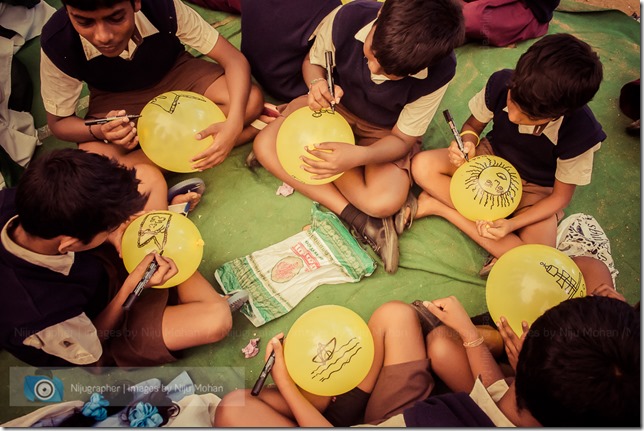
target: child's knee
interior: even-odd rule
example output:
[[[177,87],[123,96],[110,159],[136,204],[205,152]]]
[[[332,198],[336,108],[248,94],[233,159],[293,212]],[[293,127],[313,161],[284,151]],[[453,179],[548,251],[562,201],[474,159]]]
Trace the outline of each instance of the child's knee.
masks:
[[[369,326],[389,324],[392,322],[403,324],[414,323],[418,321],[418,318],[414,309],[408,304],[404,302],[395,300],[386,303],[380,306],[373,312],[371,317],[369,320]]]
[[[251,118],[258,118],[262,111],[264,102],[264,96],[261,90],[256,85],[252,85],[249,96],[247,105],[247,109]]]
[[[205,303],[204,320],[203,324],[205,332],[205,343],[213,343],[221,340],[227,336],[232,329],[233,322],[231,313],[227,303],[225,302]]]
[[[235,423],[235,419],[239,419],[238,414],[238,408],[246,405],[245,401],[248,394],[248,390],[242,389],[237,389],[225,395],[217,406],[214,417],[214,423],[216,427],[225,427],[230,426]]]
[[[442,365],[448,365],[454,356],[455,351],[459,349],[460,337],[454,330],[446,326],[439,326],[429,333],[426,344],[428,356],[432,362],[432,367],[439,367]]]
[[[136,173],[136,177],[140,182],[138,189],[141,194],[150,194],[159,193],[165,196],[167,193],[167,183],[161,171],[155,166],[148,164],[141,163],[134,166]]]

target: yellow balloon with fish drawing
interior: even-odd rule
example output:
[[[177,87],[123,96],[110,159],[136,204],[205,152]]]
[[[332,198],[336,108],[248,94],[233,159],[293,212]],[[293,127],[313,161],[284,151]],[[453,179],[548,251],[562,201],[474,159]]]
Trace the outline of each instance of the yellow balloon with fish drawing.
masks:
[[[291,327],[284,340],[284,356],[287,369],[294,382],[302,389],[313,394],[324,396],[334,396],[350,391],[362,381],[371,367],[374,354],[373,338],[367,325],[359,315],[348,308],[337,305],[323,305],[312,309],[301,315]]]
[[[518,172],[513,165],[501,157],[490,155],[481,155],[473,158],[459,167],[451,178],[450,185],[450,196],[456,210],[465,217],[472,221],[481,220],[493,221],[507,217],[513,213],[521,200],[522,192],[522,183]]]

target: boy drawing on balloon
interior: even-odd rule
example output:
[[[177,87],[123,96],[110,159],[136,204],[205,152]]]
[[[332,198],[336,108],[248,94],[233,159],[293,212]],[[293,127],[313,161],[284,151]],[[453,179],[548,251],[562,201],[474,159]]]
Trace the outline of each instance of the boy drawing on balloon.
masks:
[[[235,297],[225,298],[219,295],[208,281],[197,271],[191,275],[177,286],[166,289],[147,289],[152,286],[162,286],[183,269],[161,252],[148,254],[134,264],[129,276],[114,246],[120,246],[120,237],[113,235],[142,211],[167,209],[167,188],[161,172],[154,166],[143,164],[128,168],[103,155],[70,148],[48,152],[32,161],[20,179],[17,188],[0,190],[0,291],[4,299],[0,304],[0,347],[32,366],[56,366],[85,365],[137,367],[168,363],[176,360],[178,350],[222,340],[232,328],[231,304]],[[154,258],[159,267],[129,311],[123,311],[123,305]],[[126,242],[123,246],[136,248],[140,245]],[[162,231],[166,223],[157,224]]]
[[[404,205],[412,183],[409,169],[411,155],[419,150],[421,141],[455,72],[456,60],[453,51],[464,39],[464,24],[460,4],[456,1],[390,0],[384,3],[358,0],[339,6],[325,17],[318,27],[311,49],[303,60],[302,71],[309,93],[293,100],[277,119],[269,124],[255,139],[253,149],[258,161],[274,175],[308,197],[320,203],[340,217],[360,240],[367,242],[381,258],[386,271],[392,273],[397,270],[399,258],[398,239],[392,217]],[[301,164],[312,180],[324,180],[342,174],[339,178],[325,184],[309,184],[294,179],[281,164],[276,151],[277,135],[287,116],[307,105],[312,111],[327,110],[346,119],[357,138],[357,145],[340,142],[320,142],[301,157]],[[330,88],[327,79],[326,54],[329,50],[332,54],[334,88]],[[310,13],[293,2],[293,13]]]
[[[125,114],[139,114],[145,105],[156,96],[171,90],[185,90],[201,94],[215,102],[225,113],[227,120],[212,124],[197,133],[196,138],[213,140],[208,148],[198,154],[185,153],[195,171],[207,169],[222,163],[234,146],[250,141],[260,131],[250,124],[261,114],[263,99],[261,91],[251,83],[248,63],[242,54],[192,9],[179,0],[63,0],[63,7],[55,13],[44,27],[42,32],[41,91],[51,132],[59,139],[79,143],[80,148],[112,157],[129,166],[139,163],[152,163],[139,148],[136,123]],[[89,87],[90,97],[86,118],[120,117],[104,124],[87,125],[75,113],[84,82]],[[216,62],[196,58],[184,49],[187,44]]]
[[[366,376],[356,387],[334,397],[314,395],[297,386],[290,372],[301,364],[289,364],[280,341],[281,333],[272,339],[266,352],[267,357],[274,351],[275,360],[271,373],[277,388],[265,388],[257,397],[242,389],[227,394],[216,408],[215,425],[219,427],[344,427],[365,424],[388,428],[415,427],[442,427],[633,426],[640,423],[640,327],[638,311],[623,301],[602,297],[588,297],[566,300],[547,311],[518,337],[502,316],[499,326],[508,359],[513,370],[506,375],[494,358],[488,339],[472,321],[458,299],[452,296],[423,302],[415,308],[399,301],[386,302],[372,314],[368,324],[374,343],[373,362]],[[451,392],[435,393],[434,375],[440,378]],[[431,321],[424,330],[423,321]]]
[[[587,104],[598,91],[602,78],[602,65],[597,55],[588,44],[569,34],[556,34],[546,36],[531,46],[520,58],[514,70],[500,70],[492,75],[483,89],[469,101],[471,114],[462,127],[461,135],[470,160],[477,155],[494,155],[505,159],[519,172],[523,187],[521,200],[511,217],[471,221],[456,210],[450,194],[450,181],[459,166],[465,163],[464,157],[453,140],[448,148],[425,151],[416,155],[412,162],[412,177],[424,190],[409,211],[399,214],[400,225],[410,225],[412,220],[431,215],[438,215],[450,221],[490,253],[490,257],[480,272],[480,276],[486,276],[497,258],[510,249],[525,243],[537,243],[555,247],[557,223],[563,215],[563,210],[572,199],[576,186],[590,184],[594,155],[606,136]],[[490,121],[494,123],[492,129],[479,143],[479,137]]]

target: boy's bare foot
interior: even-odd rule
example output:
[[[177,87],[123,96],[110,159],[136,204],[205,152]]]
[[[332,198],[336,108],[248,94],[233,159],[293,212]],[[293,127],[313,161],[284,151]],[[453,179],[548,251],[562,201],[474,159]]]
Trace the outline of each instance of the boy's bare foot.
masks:
[[[184,180],[173,186],[168,191],[168,200],[169,206],[188,204],[187,212],[192,211],[200,201],[202,196],[205,191],[205,182],[199,178],[189,178],[191,179]]]
[[[418,219],[423,217],[435,215],[440,216],[443,214],[443,210],[449,207],[437,199],[429,195],[427,192],[423,191],[418,197],[418,208],[415,219]]]
[[[188,193],[177,195],[173,198],[169,205],[173,205],[189,203],[189,211],[193,210],[201,200],[202,194],[195,192],[188,192]]]

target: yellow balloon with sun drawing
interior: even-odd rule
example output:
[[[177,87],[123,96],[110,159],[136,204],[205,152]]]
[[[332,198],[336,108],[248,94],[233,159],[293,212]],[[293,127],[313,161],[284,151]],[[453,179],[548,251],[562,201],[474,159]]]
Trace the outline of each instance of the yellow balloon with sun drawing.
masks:
[[[335,396],[350,391],[364,379],[371,367],[374,355],[374,347],[372,335],[367,325],[359,315],[348,308],[337,305],[324,305],[313,308],[301,315],[291,327],[284,341],[284,359],[289,374],[298,386],[309,393],[324,396]]]
[[[521,200],[522,192],[522,183],[519,174],[512,164],[500,157],[491,155],[481,155],[473,158],[459,167],[452,177],[450,184],[450,196],[456,210],[465,217],[472,221],[481,220],[493,221],[507,217],[513,213]]]

